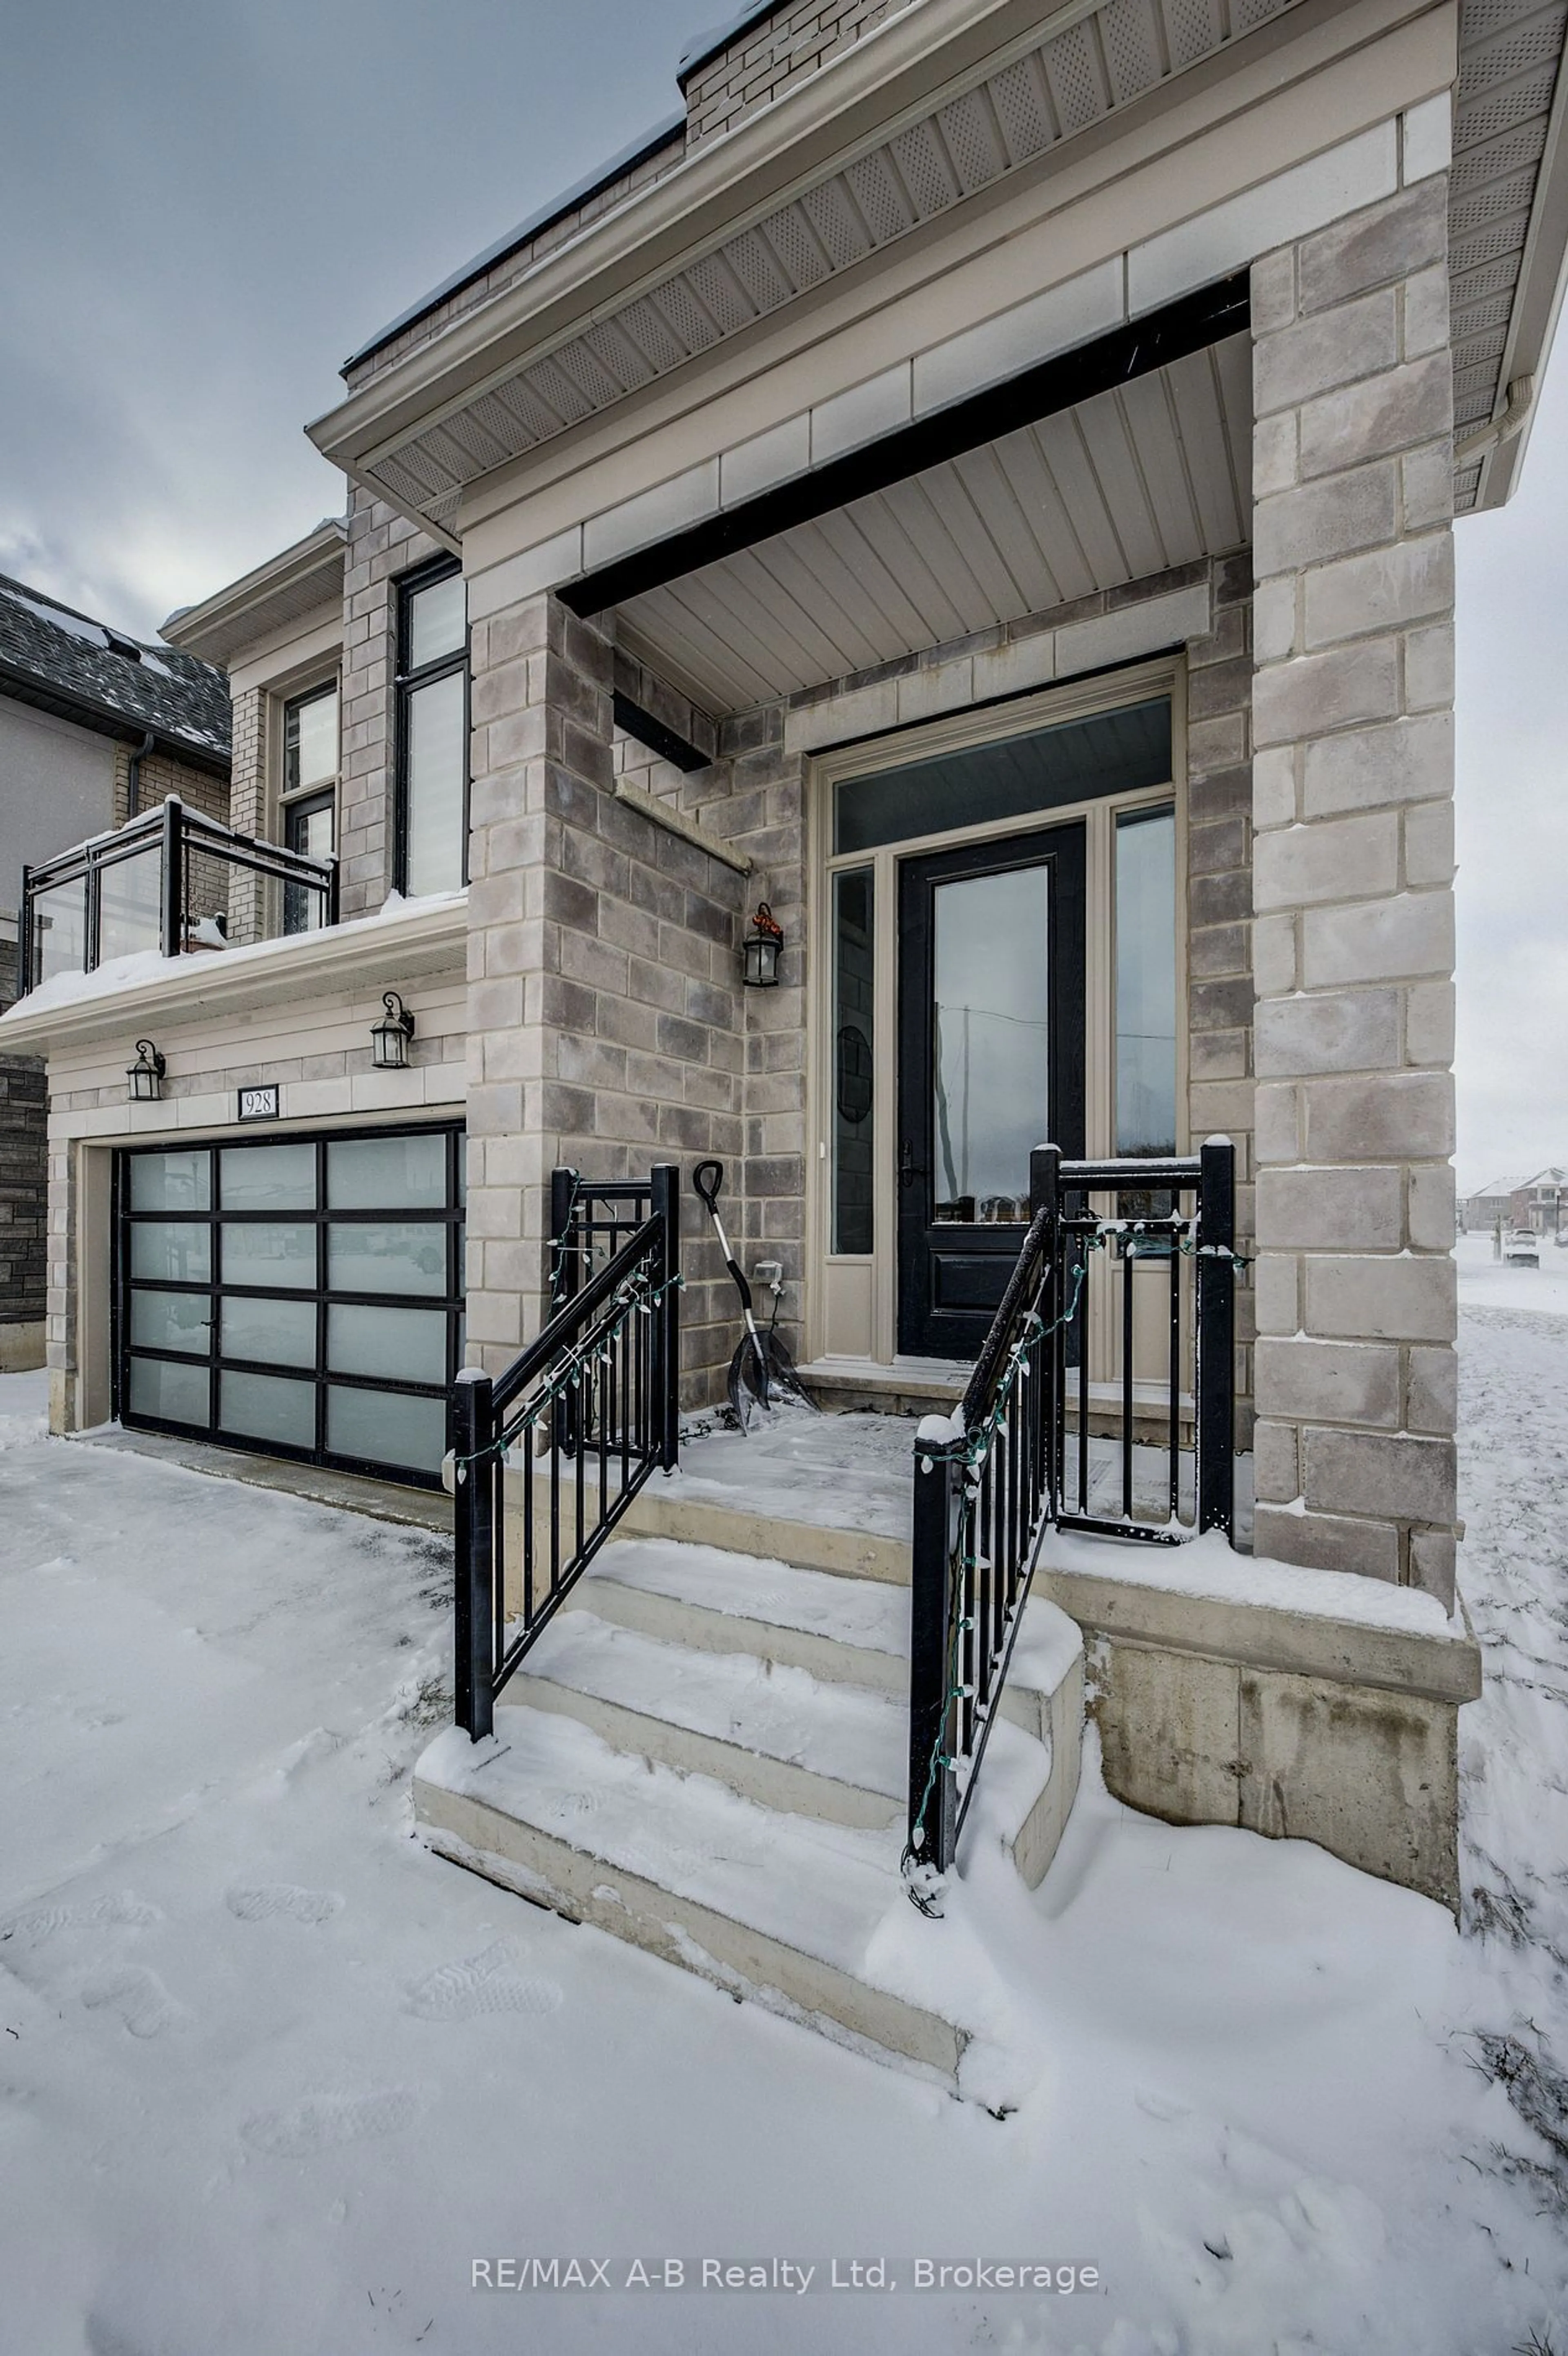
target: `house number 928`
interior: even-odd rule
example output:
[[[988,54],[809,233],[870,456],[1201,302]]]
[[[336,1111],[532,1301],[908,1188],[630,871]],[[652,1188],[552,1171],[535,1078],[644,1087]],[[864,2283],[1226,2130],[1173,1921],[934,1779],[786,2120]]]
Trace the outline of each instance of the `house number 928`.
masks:
[[[279,1113],[278,1088],[276,1083],[243,1088],[239,1091],[239,1118],[241,1121],[278,1118]]]

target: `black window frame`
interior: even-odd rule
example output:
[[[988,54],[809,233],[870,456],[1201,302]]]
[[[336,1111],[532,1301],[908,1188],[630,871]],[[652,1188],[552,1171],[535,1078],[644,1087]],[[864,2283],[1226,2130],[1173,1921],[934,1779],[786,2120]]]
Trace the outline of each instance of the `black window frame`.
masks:
[[[450,1398],[462,1359],[465,1303],[464,1252],[467,1212],[464,1193],[465,1129],[462,1123],[430,1121],[304,1130],[290,1128],[189,1139],[161,1138],[115,1151],[112,1176],[112,1411],[128,1429],[151,1430],[240,1451],[327,1467],[406,1486],[440,1491],[442,1473],[334,1451],[326,1445],[329,1387],[337,1387],[442,1400],[448,1412],[444,1447],[452,1447]],[[207,1298],[210,1305],[206,1353],[134,1345],[135,1357],[206,1369],[209,1384],[206,1426],[150,1416],[130,1408],[131,1301],[133,1289]],[[438,1384],[337,1372],[327,1364],[328,1312],[336,1304],[423,1308],[445,1316],[445,1379]],[[328,1150],[333,1144],[435,1136],[444,1141],[445,1201],[443,1210],[333,1207],[327,1197]],[[440,1294],[369,1293],[330,1285],[325,1228],[334,1224],[440,1224],[446,1250],[446,1287]],[[315,1152],[315,1207],[225,1211],[221,1198],[221,1153],[228,1149],[276,1144],[309,1145]],[[315,1390],[315,1446],[308,1448],[223,1429],[219,1377],[224,1370],[311,1382]],[[315,1315],[315,1355],[305,1367],[226,1356],[221,1349],[221,1303],[226,1296],[313,1303]],[[315,1227],[315,1284],[302,1287],[223,1282],[221,1226],[244,1219]],[[207,1209],[136,1211],[131,1205],[130,1166],[138,1155],[188,1151],[209,1155]],[[129,1240],[135,1225],[204,1225],[209,1232],[207,1280],[132,1278]]]
[[[465,613],[461,646],[449,654],[414,669],[411,658],[412,601],[422,591],[462,573],[461,560],[445,556],[431,560],[400,577],[397,582],[396,665],[394,678],[394,761],[393,888],[409,897],[410,735],[409,707],[413,692],[461,669],[464,680],[461,886],[469,883],[471,682],[471,625]]]

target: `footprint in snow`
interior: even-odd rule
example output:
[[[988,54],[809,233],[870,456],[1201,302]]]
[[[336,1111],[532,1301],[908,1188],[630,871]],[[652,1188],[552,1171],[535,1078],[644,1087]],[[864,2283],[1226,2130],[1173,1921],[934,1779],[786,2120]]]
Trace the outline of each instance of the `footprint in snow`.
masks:
[[[35,1948],[61,1929],[106,1926],[147,1927],[164,1919],[159,1909],[127,1891],[104,1893],[93,1899],[37,1909],[16,1919],[0,1933],[0,1940],[15,1941],[23,1947]]]
[[[242,2123],[240,2133],[252,2149],[273,2157],[302,2158],[328,2147],[401,2132],[412,2125],[425,2107],[420,2095],[409,2089],[389,2089],[356,2096],[318,2094],[284,2109],[257,2114]]]
[[[498,1942],[474,1957],[439,1967],[411,1987],[407,2007],[417,2018],[454,2022],[502,2012],[540,2016],[556,2010],[564,1999],[560,1987],[550,1979],[527,1976],[517,1969],[517,1953],[508,1941]]]
[[[320,1924],[340,1911],[345,1901],[340,1894],[331,1891],[315,1890],[286,1883],[236,1887],[226,1892],[226,1903],[230,1912],[242,1922],[260,1922],[281,1914],[301,1923]]]
[[[180,2009],[155,1974],[141,1965],[111,1966],[92,1976],[80,1988],[81,2002],[91,2009],[110,2009],[118,2014],[129,2033],[144,2040],[160,2035],[181,2017]]]

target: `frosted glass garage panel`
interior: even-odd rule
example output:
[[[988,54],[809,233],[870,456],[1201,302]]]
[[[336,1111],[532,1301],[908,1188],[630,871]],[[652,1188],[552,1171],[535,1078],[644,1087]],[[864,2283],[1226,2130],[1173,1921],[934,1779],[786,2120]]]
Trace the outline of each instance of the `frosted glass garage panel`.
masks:
[[[364,1221],[332,1225],[328,1231],[328,1289],[335,1292],[443,1296],[447,1290],[447,1238],[444,1226],[432,1222],[399,1222]]]
[[[219,1428],[245,1437],[303,1449],[315,1448],[315,1383],[265,1375],[224,1372],[221,1376]]]
[[[153,1220],[136,1222],[130,1228],[130,1271],[133,1279],[154,1281],[208,1284],[211,1278],[211,1230],[207,1225],[175,1221]]]
[[[135,1212],[205,1212],[210,1208],[210,1153],[205,1147],[197,1151],[136,1153],[130,1159],[130,1207]]]
[[[211,1295],[204,1293],[165,1292],[136,1288],[130,1294],[130,1337],[133,1349],[165,1350],[207,1356],[212,1311]]]
[[[313,1144],[280,1143],[262,1146],[223,1149],[220,1154],[220,1195],[224,1212],[315,1209],[316,1201],[316,1151]]]
[[[444,1399],[425,1399],[388,1392],[330,1385],[327,1393],[327,1446],[331,1452],[417,1472],[438,1472],[446,1446],[446,1408]]]
[[[129,1363],[129,1405],[132,1412],[154,1419],[187,1424],[205,1429],[209,1421],[210,1378],[208,1366],[131,1356]]]
[[[224,1285],[315,1290],[316,1284],[316,1230],[312,1223],[229,1221],[222,1227],[222,1281]]]
[[[328,1203],[331,1209],[400,1210],[445,1208],[447,1202],[447,1145],[444,1134],[334,1141],[328,1147]]]
[[[317,1350],[317,1312],[315,1301],[232,1295],[221,1300],[220,1355],[224,1357],[289,1366],[314,1367]]]
[[[445,1384],[447,1317],[445,1312],[335,1302],[329,1310],[328,1367],[334,1372],[420,1383]]]

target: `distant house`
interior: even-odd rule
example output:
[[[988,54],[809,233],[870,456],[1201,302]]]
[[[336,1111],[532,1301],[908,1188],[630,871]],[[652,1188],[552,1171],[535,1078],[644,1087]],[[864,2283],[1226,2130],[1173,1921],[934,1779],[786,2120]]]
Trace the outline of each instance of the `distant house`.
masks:
[[[1539,1236],[1556,1236],[1562,1224],[1564,1194],[1568,1192],[1568,1169],[1552,1165],[1519,1183],[1511,1193],[1509,1214],[1511,1226],[1531,1229]]]
[[[222,820],[228,814],[230,723],[227,681],[212,666],[160,643],[138,640],[5,576],[0,576],[0,1010],[12,1003],[17,990],[19,881],[24,865],[35,869],[81,839],[113,829],[171,795]],[[46,1302],[46,1082],[41,1059],[0,1054],[0,1370],[43,1365]],[[71,923],[69,903],[55,912],[63,927]]]
[[[1513,1197],[1520,1188],[1530,1183],[1523,1175],[1505,1175],[1494,1179],[1470,1196],[1464,1198],[1461,1207],[1463,1224],[1467,1231],[1491,1231],[1499,1220],[1507,1222],[1510,1219]]]

